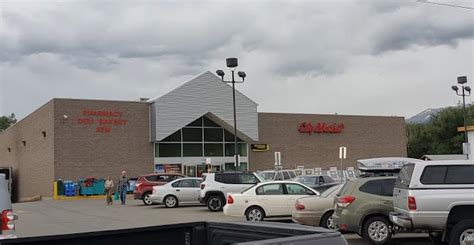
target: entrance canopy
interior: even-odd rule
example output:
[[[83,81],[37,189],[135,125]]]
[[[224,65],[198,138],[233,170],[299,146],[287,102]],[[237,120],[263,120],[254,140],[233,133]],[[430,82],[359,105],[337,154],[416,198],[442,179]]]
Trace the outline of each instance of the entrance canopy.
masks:
[[[221,81],[221,79],[208,71],[204,73],[150,103],[151,133],[151,141],[160,141],[199,118],[205,115],[218,124],[229,131],[233,132],[233,112],[232,87]],[[237,126],[237,136],[248,142],[258,141],[258,123],[257,104],[253,101],[241,93],[236,90]]]

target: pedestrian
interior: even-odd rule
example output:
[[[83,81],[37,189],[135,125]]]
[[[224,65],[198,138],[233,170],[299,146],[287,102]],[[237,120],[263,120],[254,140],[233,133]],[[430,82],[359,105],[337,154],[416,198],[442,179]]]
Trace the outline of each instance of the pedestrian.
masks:
[[[126,200],[126,196],[129,184],[129,179],[126,174],[127,174],[126,171],[122,171],[121,176],[118,183],[118,189],[121,202],[122,205],[125,205]]]
[[[112,195],[114,184],[113,180],[112,180],[109,175],[106,179],[105,183],[106,201],[107,205],[111,205],[113,204]]]

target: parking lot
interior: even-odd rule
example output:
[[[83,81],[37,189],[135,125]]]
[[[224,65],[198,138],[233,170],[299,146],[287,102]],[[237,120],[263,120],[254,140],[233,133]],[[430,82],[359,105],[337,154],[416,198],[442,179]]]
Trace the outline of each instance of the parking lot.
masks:
[[[221,212],[215,213],[209,212],[205,206],[189,206],[172,209],[168,209],[161,206],[144,206],[141,201],[136,201],[129,197],[127,205],[123,206],[116,203],[112,206],[106,206],[104,200],[90,200],[60,201],[46,200],[38,202],[14,204],[14,209],[18,216],[16,235],[20,237],[62,234],[93,231],[118,229],[149,226],[198,221],[242,221],[245,219],[225,216]],[[426,234],[398,234],[390,244],[431,244]],[[344,234],[350,244],[366,244],[357,234]],[[287,219],[282,220],[273,220],[277,222],[291,222]]]

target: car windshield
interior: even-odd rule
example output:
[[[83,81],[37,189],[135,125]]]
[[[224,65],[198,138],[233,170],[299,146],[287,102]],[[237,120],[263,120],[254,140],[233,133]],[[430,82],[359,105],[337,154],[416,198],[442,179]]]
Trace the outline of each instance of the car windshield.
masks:
[[[324,198],[326,198],[330,196],[332,194],[337,192],[342,186],[343,185],[337,185],[335,186],[334,186],[328,189],[323,192],[322,192],[320,196]]]
[[[269,180],[274,180],[275,172],[261,172],[257,174],[259,175],[259,176],[263,178],[263,179],[268,181]]]
[[[299,176],[294,179],[294,181],[310,186],[315,185],[317,180],[318,176]]]

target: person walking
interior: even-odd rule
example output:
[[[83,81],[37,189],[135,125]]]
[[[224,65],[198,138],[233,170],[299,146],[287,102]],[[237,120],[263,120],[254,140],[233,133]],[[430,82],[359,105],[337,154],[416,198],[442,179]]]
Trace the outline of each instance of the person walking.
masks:
[[[109,175],[106,179],[105,183],[106,201],[107,205],[112,205],[113,203],[112,196],[113,186],[114,188],[114,183],[112,179],[111,180]]]
[[[122,205],[125,205],[126,200],[126,196],[129,184],[129,179],[127,176],[127,175],[126,171],[122,171],[121,176],[118,183],[118,189],[121,202]]]

